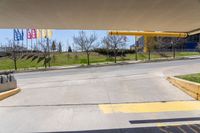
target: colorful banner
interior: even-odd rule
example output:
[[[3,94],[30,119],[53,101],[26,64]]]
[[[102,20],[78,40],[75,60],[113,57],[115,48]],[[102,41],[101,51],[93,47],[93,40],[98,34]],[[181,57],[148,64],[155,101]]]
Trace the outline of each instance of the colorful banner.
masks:
[[[24,37],[23,29],[22,31],[21,29],[21,33],[19,29],[14,29],[14,41],[23,41]]]
[[[48,29],[38,29],[37,32],[37,38],[50,38],[48,39],[52,38],[52,30]]]
[[[37,30],[35,29],[27,29],[27,39],[36,39],[37,37]]]

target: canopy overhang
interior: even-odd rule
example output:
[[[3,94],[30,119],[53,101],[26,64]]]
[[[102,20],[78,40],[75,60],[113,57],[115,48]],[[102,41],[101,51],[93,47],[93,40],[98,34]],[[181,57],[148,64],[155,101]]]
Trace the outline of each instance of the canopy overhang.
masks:
[[[195,32],[199,32],[200,24],[200,0],[0,0],[0,28],[36,28],[59,29],[72,29],[95,30],[111,30],[152,31],[161,31],[180,32],[184,32],[189,33],[193,31]]]

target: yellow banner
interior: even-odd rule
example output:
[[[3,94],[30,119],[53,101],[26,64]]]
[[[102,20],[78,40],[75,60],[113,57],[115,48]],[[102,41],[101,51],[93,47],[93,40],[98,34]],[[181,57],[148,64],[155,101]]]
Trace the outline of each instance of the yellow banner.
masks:
[[[37,29],[37,38],[52,38],[53,32],[51,29]]]

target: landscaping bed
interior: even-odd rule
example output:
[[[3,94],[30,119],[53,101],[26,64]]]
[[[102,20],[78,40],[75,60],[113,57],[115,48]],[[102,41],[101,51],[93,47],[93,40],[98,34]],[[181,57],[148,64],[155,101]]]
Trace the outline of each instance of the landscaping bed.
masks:
[[[175,76],[178,78],[190,81],[198,83],[200,83],[200,73],[196,73],[198,74],[193,74],[187,75]]]

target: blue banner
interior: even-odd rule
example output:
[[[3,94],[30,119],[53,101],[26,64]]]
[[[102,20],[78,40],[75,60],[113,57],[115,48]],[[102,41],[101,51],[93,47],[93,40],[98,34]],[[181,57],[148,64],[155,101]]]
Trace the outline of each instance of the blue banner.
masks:
[[[23,29],[22,31],[21,29],[21,33],[19,29],[14,29],[14,41],[23,41],[24,37]]]

